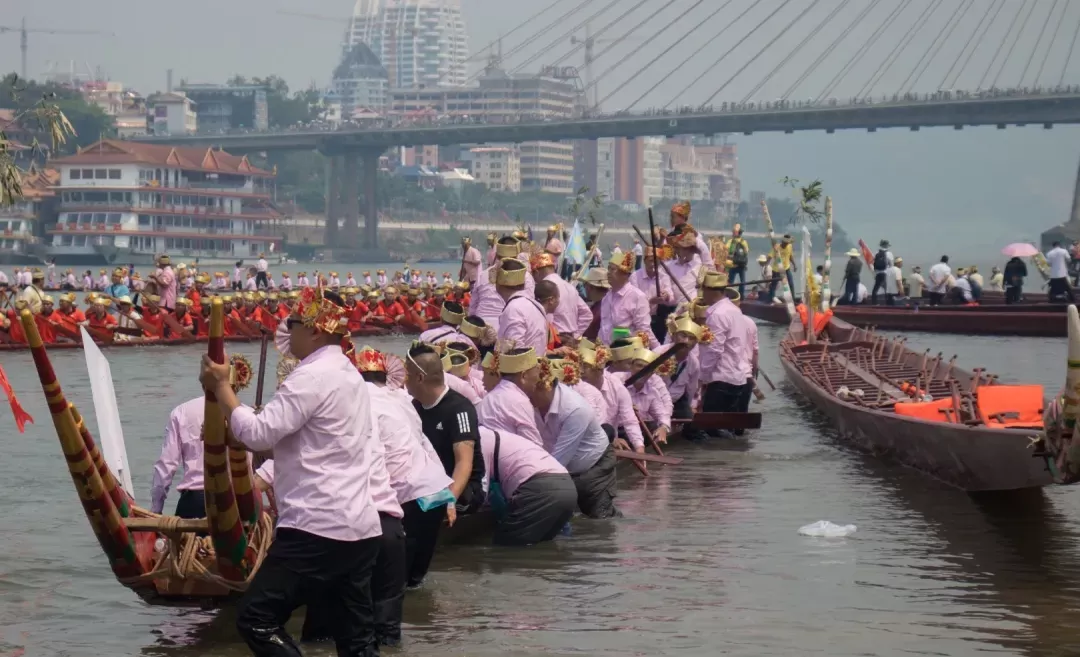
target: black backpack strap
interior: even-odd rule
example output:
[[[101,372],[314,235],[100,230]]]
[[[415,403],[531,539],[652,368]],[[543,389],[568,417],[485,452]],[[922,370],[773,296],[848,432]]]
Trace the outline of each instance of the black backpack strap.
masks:
[[[494,431],[495,439],[495,443],[493,461],[494,461],[493,468],[493,474],[490,482],[501,484],[499,473],[499,457],[500,453],[501,439],[498,431]]]

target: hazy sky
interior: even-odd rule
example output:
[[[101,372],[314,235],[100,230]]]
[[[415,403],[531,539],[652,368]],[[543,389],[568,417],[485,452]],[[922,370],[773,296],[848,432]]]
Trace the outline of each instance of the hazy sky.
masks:
[[[558,0],[550,10],[504,38],[504,54],[550,24],[549,32],[507,58],[507,68],[534,71],[543,63],[582,65],[582,51],[571,52],[570,33],[587,19],[598,38],[594,67],[604,109],[774,99],[791,91],[790,99],[816,98],[836,79],[826,97],[984,87],[1080,83],[1080,48],[1071,51],[1080,21],[1080,2],[1010,0],[655,0]],[[954,253],[986,251],[1016,239],[1034,239],[1043,229],[1067,219],[1080,152],[1080,129],[1060,125],[1052,130],[1029,128],[859,132],[738,136],[743,195],[753,188],[780,194],[780,177],[821,178],[849,232],[872,242],[888,236],[903,252],[929,258],[947,244]],[[24,15],[30,28],[97,30],[113,35],[30,34],[29,71],[34,78],[53,68],[102,71],[146,94],[163,88],[169,67],[178,81],[222,82],[232,74],[284,76],[292,86],[326,85],[340,50],[344,24],[278,13],[285,10],[345,19],[351,12],[352,0],[196,0],[162,5],[132,0],[3,0],[2,25],[15,26]],[[462,0],[473,54],[556,0]],[[17,34],[0,32],[0,69],[18,70],[20,58]],[[618,44],[609,41],[642,26]]]

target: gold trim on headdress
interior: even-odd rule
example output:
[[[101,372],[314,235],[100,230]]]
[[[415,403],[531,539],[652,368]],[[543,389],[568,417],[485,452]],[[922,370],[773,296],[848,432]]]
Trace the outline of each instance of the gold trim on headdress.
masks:
[[[635,262],[635,257],[632,251],[627,251],[623,252],[617,252],[613,253],[608,263],[615,266],[620,270],[624,272],[629,273],[633,271]]]
[[[325,298],[321,289],[305,288],[296,303],[295,312],[305,326],[327,333],[339,333],[347,331],[347,321],[345,309]]]
[[[666,241],[673,247],[686,248],[692,248],[696,247],[698,234],[696,230],[688,224],[684,224],[679,234],[675,235],[669,234]]]
[[[498,373],[498,357],[494,351],[489,351],[484,357],[481,363],[481,368],[491,373]]]
[[[596,348],[596,343],[587,338],[583,337],[579,341],[578,346],[580,349],[595,350]]]
[[[633,358],[636,350],[645,347],[642,339],[638,336],[629,337],[629,344],[618,347],[614,347],[610,348],[611,354],[611,360],[618,361],[629,360]]]
[[[501,259],[510,258],[516,258],[520,252],[520,244],[515,244],[511,245],[507,244],[496,244],[495,249],[496,257]]]
[[[721,272],[707,272],[701,284],[704,289],[725,289],[728,285],[728,274]]]
[[[691,335],[699,342],[707,342],[712,341],[704,339],[708,329],[697,323],[688,315],[681,315],[677,317],[669,317],[668,324],[668,330],[669,334],[683,333]],[[709,336],[711,339],[711,332]]]
[[[444,370],[463,379],[468,377],[470,366],[470,360],[465,354],[454,352],[448,352],[443,358],[449,361],[449,368]]]
[[[461,325],[465,317],[464,313],[457,313],[452,311],[445,304],[441,307],[440,314],[440,318],[447,324],[457,326]]]
[[[498,371],[502,374],[516,374],[524,372],[536,367],[539,363],[535,352],[532,348],[528,348],[527,350],[519,354],[514,354],[502,353],[496,354]]]
[[[671,212],[688,220],[691,215],[691,203],[688,201],[682,201],[674,204],[671,209]]]
[[[369,346],[365,346],[359,350],[353,352],[352,359],[356,367],[359,372],[379,372],[386,373],[387,369],[387,365],[386,356],[381,352]]]
[[[559,358],[557,359],[548,359],[550,364],[551,374],[554,378],[567,385],[576,385],[580,380],[580,367],[577,362],[567,358]]]
[[[585,349],[579,348],[579,358],[581,362],[592,367],[601,368],[605,367],[611,360],[612,356],[610,348],[602,344],[597,344],[594,349]]]
[[[487,327],[482,327],[471,322],[466,318],[460,322],[458,329],[461,333],[475,340],[479,340],[483,338],[486,328]]]
[[[528,273],[527,268],[508,270],[504,268],[506,261],[514,262],[517,259],[504,259],[500,266],[491,270],[490,278],[490,282],[496,285],[511,287],[519,287],[526,285],[526,278]]]
[[[533,270],[537,270],[544,267],[555,267],[555,259],[548,253],[544,252],[532,256],[530,260],[530,265]]]

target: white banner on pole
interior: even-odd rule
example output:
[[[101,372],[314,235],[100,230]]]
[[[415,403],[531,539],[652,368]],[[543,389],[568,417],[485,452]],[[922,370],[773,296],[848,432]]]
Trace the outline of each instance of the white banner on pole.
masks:
[[[134,492],[110,366],[107,360],[84,327],[81,327],[82,340],[91,387],[98,427],[97,438],[107,465],[125,491],[134,498]]]

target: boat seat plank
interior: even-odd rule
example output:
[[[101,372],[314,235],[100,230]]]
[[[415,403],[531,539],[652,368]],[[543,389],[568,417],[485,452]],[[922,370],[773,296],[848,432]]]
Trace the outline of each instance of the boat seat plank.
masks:
[[[898,388],[889,383],[880,377],[869,372],[857,365],[844,355],[838,354],[833,354],[832,358],[837,363],[853,374],[857,376],[866,384],[871,386],[875,389],[880,388],[887,395],[895,399],[906,399],[907,395]]]

